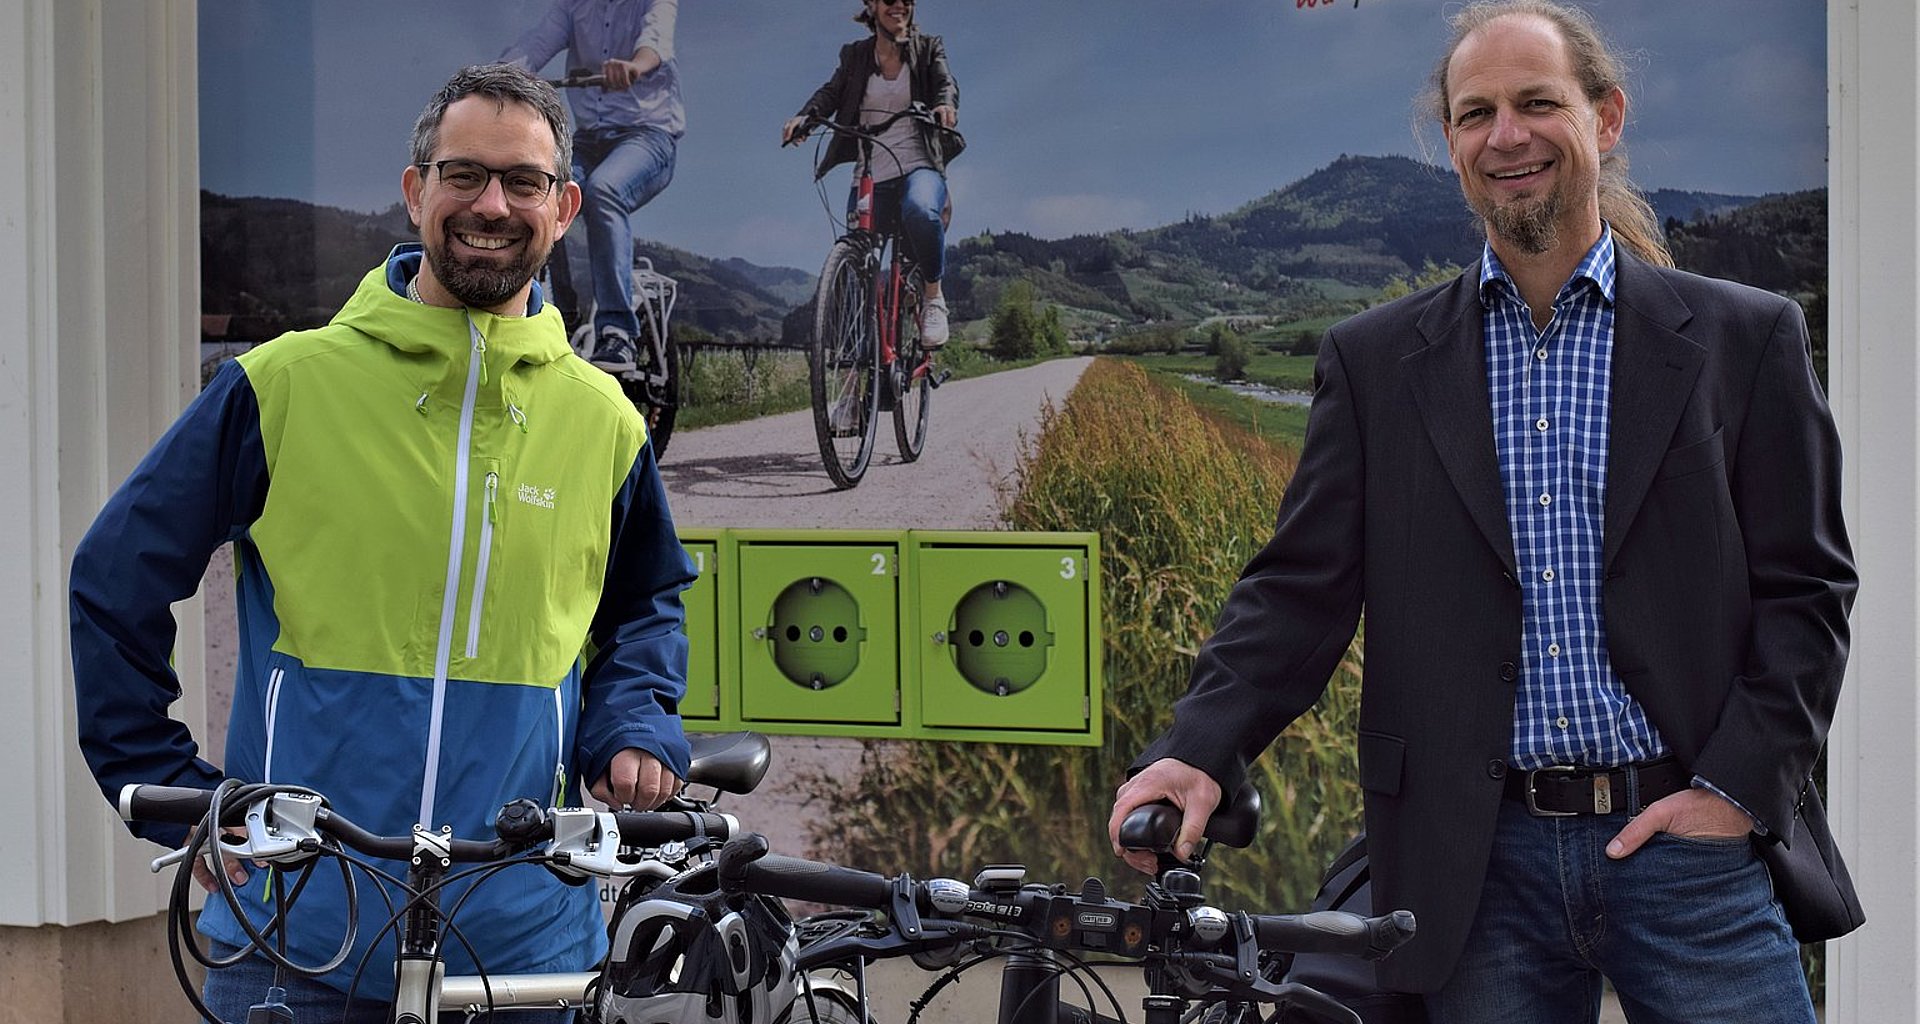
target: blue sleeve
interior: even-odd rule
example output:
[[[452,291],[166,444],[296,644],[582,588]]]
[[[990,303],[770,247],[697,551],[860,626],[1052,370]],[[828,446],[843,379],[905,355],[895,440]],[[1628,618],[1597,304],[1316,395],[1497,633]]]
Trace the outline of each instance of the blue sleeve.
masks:
[[[563,0],[555,0],[540,21],[500,54],[499,61],[518,64],[530,72],[538,73],[555,55],[568,46],[572,35],[571,22]]]
[[[630,747],[648,751],[682,779],[686,775],[690,754],[677,709],[685,693],[688,650],[681,593],[693,580],[696,573],[676,534],[651,446],[644,444],[612,508],[612,537],[603,594],[589,635],[596,652],[583,677],[585,696],[577,752],[582,782],[590,784],[601,777],[618,751]]]
[[[126,783],[152,783],[211,788],[223,774],[203,759],[187,727],[166,714],[182,690],[171,663],[178,630],[170,606],[196,593],[214,550],[243,533],[264,506],[268,478],[256,397],[241,366],[229,361],[159,441],[107,503],[75,551],[70,574],[70,625],[80,748],[105,796],[112,802]],[[186,832],[176,827],[135,825],[134,834],[176,845]]]

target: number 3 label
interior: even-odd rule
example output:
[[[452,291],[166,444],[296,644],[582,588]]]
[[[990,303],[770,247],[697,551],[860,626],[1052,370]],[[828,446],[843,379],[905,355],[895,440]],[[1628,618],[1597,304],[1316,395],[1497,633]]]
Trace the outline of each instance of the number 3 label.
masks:
[[[1062,579],[1070,580],[1075,578],[1077,574],[1077,563],[1075,558],[1071,556],[1061,557],[1061,566],[1060,575]]]

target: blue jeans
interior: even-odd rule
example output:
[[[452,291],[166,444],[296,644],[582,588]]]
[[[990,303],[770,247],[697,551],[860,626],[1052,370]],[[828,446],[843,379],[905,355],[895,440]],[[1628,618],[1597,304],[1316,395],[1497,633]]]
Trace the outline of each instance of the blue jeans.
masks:
[[[1432,1024],[1528,1024],[1598,1020],[1603,976],[1612,981],[1628,1020],[1641,1024],[1723,1021],[1812,1024],[1814,1017],[1795,942],[1772,891],[1771,880],[1748,839],[1688,839],[1660,833],[1623,861],[1608,860],[1604,846],[1628,821],[1624,814],[1556,818],[1531,816],[1519,802],[1503,801],[1495,845],[1477,915],[1461,959],[1444,989],[1426,999]]]
[[[920,269],[923,281],[936,282],[943,278],[945,250],[943,214],[948,198],[947,183],[942,173],[930,168],[918,168],[899,178],[876,183],[874,187],[874,229],[882,233],[898,230],[906,245],[908,254]],[[848,208],[850,222],[857,203],[856,190],[850,194]]]
[[[677,140],[665,130],[650,125],[574,134],[573,174],[583,193],[579,220],[585,224],[591,302],[596,332],[610,326],[637,337],[639,331],[638,317],[633,312],[632,268],[634,253],[631,216],[667,187],[673,175],[677,150]],[[555,302],[574,319],[585,312],[577,292],[578,282],[569,261],[564,238],[554,249]]]
[[[289,974],[280,982],[286,991],[285,1000],[296,1024],[390,1024],[393,1013],[392,1005],[357,993],[349,1012],[346,994],[312,978]],[[240,1024],[246,1020],[249,1007],[264,1001],[268,988],[274,984],[274,965],[257,954],[229,967],[209,971],[200,997],[210,1010],[226,1024]],[[502,1024],[570,1024],[574,1019],[573,1011],[511,1009],[477,1018]],[[222,959],[232,956],[237,949],[215,941],[210,952]],[[393,971],[390,963],[369,965],[369,970]]]

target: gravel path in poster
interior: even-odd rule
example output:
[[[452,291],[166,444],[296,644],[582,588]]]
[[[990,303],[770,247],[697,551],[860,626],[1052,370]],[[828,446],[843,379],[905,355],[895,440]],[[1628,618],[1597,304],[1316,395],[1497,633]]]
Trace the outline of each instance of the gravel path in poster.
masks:
[[[1021,437],[1036,434],[1043,405],[1062,403],[1092,359],[1076,357],[949,383],[932,392],[928,440],[919,461],[901,463],[888,414],[881,424],[872,463],[857,488],[837,492],[821,466],[810,409],[732,424],[675,433],[661,467],[677,525],[710,527],[992,529],[998,526],[996,488],[1008,482],[1018,459]]]

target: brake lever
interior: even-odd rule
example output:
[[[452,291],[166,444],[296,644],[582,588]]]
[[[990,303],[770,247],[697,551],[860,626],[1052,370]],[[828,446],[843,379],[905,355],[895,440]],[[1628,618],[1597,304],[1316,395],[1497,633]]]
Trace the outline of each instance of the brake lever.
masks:
[[[1284,1021],[1302,1019],[1320,1024],[1363,1024],[1362,1018],[1353,1010],[1321,991],[1296,982],[1275,983],[1260,979],[1252,988],[1262,1002],[1272,1003],[1274,1009],[1273,1020]],[[1289,1015],[1298,1013],[1299,1019]]]

